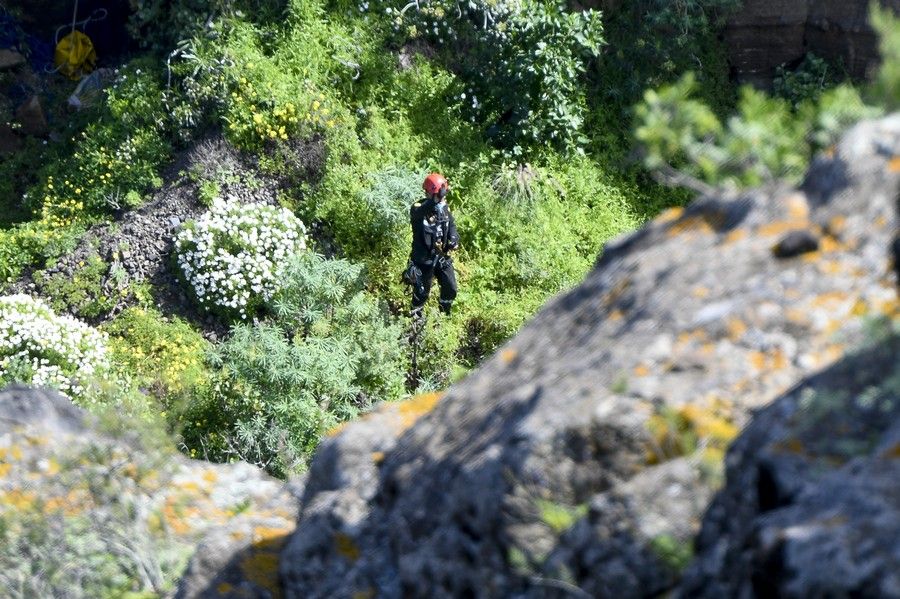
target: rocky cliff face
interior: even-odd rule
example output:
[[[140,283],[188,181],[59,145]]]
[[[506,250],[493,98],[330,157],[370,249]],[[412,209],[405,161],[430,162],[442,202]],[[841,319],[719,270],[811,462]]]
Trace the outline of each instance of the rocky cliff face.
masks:
[[[834,62],[842,64],[851,76],[858,79],[865,78],[878,63],[877,36],[868,23],[869,0],[744,0],[740,8],[730,18],[725,30],[726,43],[729,49],[729,61],[738,80],[761,87],[770,87],[778,66],[799,62],[808,51]],[[900,14],[900,0],[882,0],[882,5],[890,7]]]

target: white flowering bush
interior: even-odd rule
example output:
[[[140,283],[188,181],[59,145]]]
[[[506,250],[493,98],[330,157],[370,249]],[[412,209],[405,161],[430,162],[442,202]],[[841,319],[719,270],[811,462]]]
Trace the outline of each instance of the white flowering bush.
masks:
[[[91,403],[90,388],[93,382],[109,378],[111,370],[107,350],[107,339],[105,334],[68,315],[57,315],[42,301],[27,295],[0,296],[0,387],[15,382],[36,386],[56,388],[76,403],[83,405]]]
[[[177,235],[175,242],[178,265],[188,284],[202,307],[229,317],[244,319],[251,315],[273,296],[279,290],[279,270],[289,257],[306,249],[306,226],[287,209],[260,204],[242,205],[215,198],[209,211],[196,221],[188,222]]]

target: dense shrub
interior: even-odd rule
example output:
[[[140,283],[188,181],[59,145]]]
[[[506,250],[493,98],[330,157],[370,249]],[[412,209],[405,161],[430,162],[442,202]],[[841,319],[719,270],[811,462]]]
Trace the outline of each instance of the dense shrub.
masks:
[[[465,115],[488,129],[488,134],[500,146],[516,156],[549,144],[566,151],[586,142],[582,129],[585,109],[582,80],[588,58],[598,56],[603,42],[600,14],[594,10],[568,11],[562,2],[535,0],[493,2],[480,0],[464,3],[453,0],[433,0],[404,7],[388,0],[372,1],[371,11],[394,16],[394,28],[401,41],[422,38],[446,50],[446,60],[463,75],[464,87],[458,92]],[[370,3],[360,3],[360,11],[370,10]]]
[[[229,203],[220,198],[213,201],[211,208],[197,221],[188,221],[176,236],[175,247],[179,267],[198,303],[204,308],[226,316],[244,319],[252,315],[279,290],[280,264],[307,247],[305,226],[289,210],[260,204],[243,205],[239,203]]]
[[[272,302],[275,320],[257,325],[237,325],[229,338],[215,350],[214,361],[223,372],[223,381],[206,401],[189,406],[182,435],[188,448],[216,459],[244,459],[281,475],[304,468],[322,433],[336,424],[354,417],[376,401],[396,399],[403,393],[405,351],[399,327],[391,322],[376,301],[361,288],[360,267],[341,260],[326,260],[310,252],[294,256],[283,274],[284,285]]]
[[[168,408],[173,401],[201,388],[209,382],[211,375],[205,363],[210,344],[185,321],[177,318],[167,318],[154,309],[135,307],[125,310],[102,328],[110,337],[109,346],[111,359],[129,375],[132,383],[138,388],[152,395]]]
[[[105,335],[69,316],[58,316],[42,301],[26,295],[0,296],[0,386],[14,382],[55,388],[77,403],[84,405],[93,403],[96,397],[94,385],[109,376],[110,368]]]
[[[646,166],[662,173],[670,182],[698,186],[701,182],[737,187],[772,181],[777,178],[797,182],[804,172],[814,152],[833,143],[844,128],[861,118],[878,114],[879,110],[865,105],[856,90],[848,86],[842,86],[821,94],[817,103],[805,102],[795,111],[787,101],[747,87],[741,90],[738,112],[723,124],[709,106],[693,98],[697,81],[688,73],[677,84],[646,92],[644,102],[637,107],[638,123],[635,135],[643,150]]]

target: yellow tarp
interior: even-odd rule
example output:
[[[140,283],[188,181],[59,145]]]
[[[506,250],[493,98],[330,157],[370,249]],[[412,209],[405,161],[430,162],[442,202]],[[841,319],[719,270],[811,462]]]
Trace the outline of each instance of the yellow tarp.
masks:
[[[92,42],[88,36],[81,31],[75,30],[59,41],[56,47],[54,61],[59,72],[71,79],[76,80],[94,70],[97,58]]]

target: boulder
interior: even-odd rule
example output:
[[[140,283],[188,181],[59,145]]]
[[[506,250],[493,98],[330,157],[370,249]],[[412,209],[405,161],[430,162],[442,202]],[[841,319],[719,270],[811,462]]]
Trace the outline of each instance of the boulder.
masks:
[[[21,125],[21,130],[24,134],[41,137],[45,135],[49,132],[48,126],[42,105],[39,96],[33,96],[16,110],[15,118]]]
[[[848,358],[802,383],[758,414],[729,451],[727,485],[708,509],[697,543],[697,558],[687,572],[679,594],[684,597],[900,597],[900,452],[900,336],[896,336]]]
[[[0,71],[3,71],[15,68],[23,65],[27,62],[24,56],[15,50],[0,48]]]
[[[184,577],[182,597],[195,597],[215,581],[214,589],[247,589],[268,593],[277,586],[276,561],[269,552],[295,525],[297,503],[285,485],[246,463],[219,465],[186,458],[169,446],[163,434],[149,429],[137,418],[131,421],[94,418],[54,391],[12,386],[0,391],[0,519],[3,523],[4,544],[0,549],[0,596],[69,596],[69,588],[80,589],[73,597],[89,596],[104,563],[116,563],[117,589],[128,580],[132,590],[168,594],[191,555],[199,554]],[[243,553],[232,574],[224,574],[228,560],[216,562],[216,556]],[[227,531],[216,545],[204,540],[209,530]],[[217,566],[212,574],[201,566],[211,561]]]

